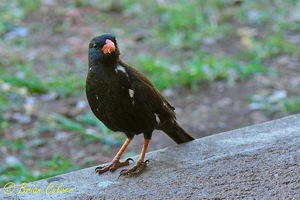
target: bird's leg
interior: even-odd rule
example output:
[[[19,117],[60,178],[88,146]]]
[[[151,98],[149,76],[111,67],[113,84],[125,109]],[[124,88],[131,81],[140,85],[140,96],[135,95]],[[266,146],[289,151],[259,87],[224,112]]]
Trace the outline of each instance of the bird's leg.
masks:
[[[126,160],[122,162],[119,161],[122,155],[127,147],[131,141],[131,138],[127,138],[123,145],[118,152],[114,158],[111,162],[111,163],[105,166],[100,166],[95,169],[96,173],[101,174],[107,171],[113,172],[120,167],[122,167],[128,165],[130,160],[133,161],[131,158],[129,158]]]
[[[145,156],[148,146],[150,139],[144,139],[142,150],[140,156],[136,165],[129,169],[125,169],[121,171],[119,177],[122,176],[136,176],[142,173],[145,168],[146,168],[148,160],[144,161]]]

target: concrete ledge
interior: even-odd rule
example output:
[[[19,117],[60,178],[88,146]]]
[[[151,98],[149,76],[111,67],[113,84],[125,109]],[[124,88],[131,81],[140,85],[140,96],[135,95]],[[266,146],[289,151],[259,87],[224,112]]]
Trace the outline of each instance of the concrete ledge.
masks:
[[[123,178],[117,179],[120,169],[113,174],[109,173],[98,176],[94,171],[94,167],[89,168],[47,179],[29,183],[25,186],[17,185],[11,194],[4,194],[9,191],[1,188],[0,199],[128,199],[234,199],[238,198],[261,199],[300,199],[300,115],[295,115],[255,126],[243,128],[199,139],[186,144],[173,146],[168,148],[148,153],[147,157],[150,161],[146,172],[136,178]],[[33,194],[35,188],[37,194]],[[30,187],[34,190],[29,191]]]

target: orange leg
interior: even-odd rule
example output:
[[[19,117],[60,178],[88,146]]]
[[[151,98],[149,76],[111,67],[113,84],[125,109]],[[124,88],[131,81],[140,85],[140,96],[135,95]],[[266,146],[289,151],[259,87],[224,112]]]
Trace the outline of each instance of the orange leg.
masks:
[[[144,141],[142,149],[139,160],[137,161],[140,162],[140,161],[143,162],[145,157],[145,156],[148,146],[150,142],[150,139],[144,139]]]
[[[146,168],[148,160],[144,161],[145,156],[150,140],[151,139],[144,139],[144,141],[142,149],[140,156],[136,165],[129,169],[125,169],[121,171],[119,177],[122,176],[136,176],[142,173],[145,168]]]
[[[98,167],[94,170],[99,174],[101,174],[107,171],[113,172],[120,167],[122,167],[128,165],[130,160],[134,161],[130,158],[122,162],[119,161],[122,155],[128,146],[130,144],[131,140],[130,138],[127,138],[123,145],[118,152],[112,161],[109,165],[103,167],[101,166]]]

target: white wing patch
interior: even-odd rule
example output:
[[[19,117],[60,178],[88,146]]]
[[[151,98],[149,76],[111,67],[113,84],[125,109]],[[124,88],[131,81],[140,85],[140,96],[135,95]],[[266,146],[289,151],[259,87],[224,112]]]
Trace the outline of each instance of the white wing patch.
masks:
[[[132,105],[136,104],[135,103],[134,98],[133,100],[135,93],[135,91],[131,89],[128,89],[129,93],[129,95],[132,99]]]
[[[118,71],[125,73],[128,78],[127,70],[126,72],[126,70],[123,66],[119,65],[115,68],[115,72],[118,73]]]
[[[132,98],[134,98],[135,91],[131,89],[127,90],[129,91],[129,96]]]
[[[157,122],[159,125],[160,121],[159,114],[155,113],[154,114]]]

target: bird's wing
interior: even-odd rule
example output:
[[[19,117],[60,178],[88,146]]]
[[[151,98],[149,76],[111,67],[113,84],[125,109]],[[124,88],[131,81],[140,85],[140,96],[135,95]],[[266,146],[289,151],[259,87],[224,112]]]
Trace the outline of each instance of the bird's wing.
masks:
[[[175,110],[160,93],[148,79],[142,74],[137,70],[131,67],[126,65],[126,66],[132,74],[129,75],[130,82],[131,86],[135,93],[135,101],[136,105],[141,107],[141,108],[154,113],[167,115],[168,116],[174,119],[176,118],[174,110]]]

